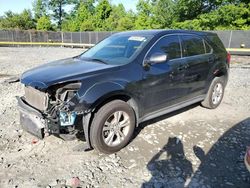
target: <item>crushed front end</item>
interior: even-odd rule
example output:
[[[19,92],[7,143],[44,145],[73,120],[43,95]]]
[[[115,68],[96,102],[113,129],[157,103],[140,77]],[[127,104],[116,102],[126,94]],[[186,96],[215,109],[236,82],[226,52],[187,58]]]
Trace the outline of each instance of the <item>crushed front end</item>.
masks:
[[[52,134],[60,137],[66,140],[72,139],[76,137],[77,133],[83,131],[82,121],[81,121],[83,114],[83,110],[76,110],[75,108],[79,102],[78,96],[77,92],[81,86],[81,82],[74,82],[76,83],[62,84],[58,84],[54,86],[50,87],[45,91],[41,91],[30,86],[25,86],[25,95],[22,97],[17,97],[20,114],[20,123],[23,129],[41,139]]]

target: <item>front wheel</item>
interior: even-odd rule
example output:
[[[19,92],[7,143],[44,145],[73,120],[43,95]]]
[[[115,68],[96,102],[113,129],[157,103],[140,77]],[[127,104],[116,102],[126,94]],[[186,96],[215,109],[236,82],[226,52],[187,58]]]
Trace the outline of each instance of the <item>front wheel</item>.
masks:
[[[135,118],[135,114],[133,110],[126,102],[119,100],[115,100],[106,104],[98,110],[94,116],[90,130],[90,140],[93,147],[100,152],[108,154],[113,153],[118,151],[128,144],[133,134],[136,122]]]
[[[221,77],[215,77],[210,86],[206,97],[202,103],[201,103],[203,107],[210,108],[208,109],[213,109],[217,108],[220,104],[222,100],[224,95],[225,83],[224,77],[223,76]]]

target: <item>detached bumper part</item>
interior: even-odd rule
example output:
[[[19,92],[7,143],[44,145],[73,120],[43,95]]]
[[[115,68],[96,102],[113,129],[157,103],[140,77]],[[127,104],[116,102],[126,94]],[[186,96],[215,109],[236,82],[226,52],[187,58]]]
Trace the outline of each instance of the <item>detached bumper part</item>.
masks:
[[[18,97],[16,97],[18,102],[18,106],[20,111],[20,123],[23,129],[28,132],[37,137],[40,139],[43,139],[44,137],[45,130],[46,124],[45,120],[40,112],[31,107],[27,104],[26,104],[22,98]]]
[[[43,139],[44,137],[44,126],[43,128],[39,127],[39,124],[42,124],[42,122],[39,122],[40,120],[38,117],[27,114],[20,112],[20,123],[22,128],[26,131],[39,138],[39,139]]]

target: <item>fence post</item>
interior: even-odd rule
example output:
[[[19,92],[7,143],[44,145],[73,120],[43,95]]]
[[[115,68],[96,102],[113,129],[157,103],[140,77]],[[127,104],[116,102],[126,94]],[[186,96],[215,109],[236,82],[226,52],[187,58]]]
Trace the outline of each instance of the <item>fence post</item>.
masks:
[[[79,31],[80,37],[80,43],[82,43],[81,31],[80,33]]]
[[[90,32],[88,32],[89,40],[89,44],[91,44],[91,39]]]
[[[14,42],[14,35],[12,30],[11,32],[12,42]]]
[[[32,44],[32,37],[30,29],[28,32],[29,34],[30,41]]]
[[[14,31],[11,31],[12,41],[13,43],[14,41]],[[14,48],[14,43],[13,46]]]
[[[232,33],[233,31],[231,29],[230,36],[228,46],[229,49],[231,45],[232,36]]]
[[[96,38],[96,43],[98,43],[98,33],[100,32],[95,32]]]
[[[62,43],[61,47],[63,47],[64,39],[64,34],[61,30],[61,43]]]

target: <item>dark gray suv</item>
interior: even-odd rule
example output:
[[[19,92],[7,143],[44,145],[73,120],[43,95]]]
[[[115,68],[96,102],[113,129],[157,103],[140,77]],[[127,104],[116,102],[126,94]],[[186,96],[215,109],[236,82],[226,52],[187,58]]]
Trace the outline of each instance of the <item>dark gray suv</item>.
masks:
[[[134,31],[118,33],[107,38],[79,56],[56,61],[35,68],[24,73],[21,78],[21,82],[25,87],[25,96],[17,98],[20,110],[21,124],[25,130],[41,138],[53,134],[65,139],[72,139],[84,136],[86,141],[86,149],[94,148],[104,153],[112,153],[118,151],[128,144],[136,127],[142,122],[173,111],[200,101],[203,106],[211,109],[215,108],[221,103],[228,78],[228,73],[230,58],[218,36],[214,33],[177,30],[150,30],[146,31]]]

